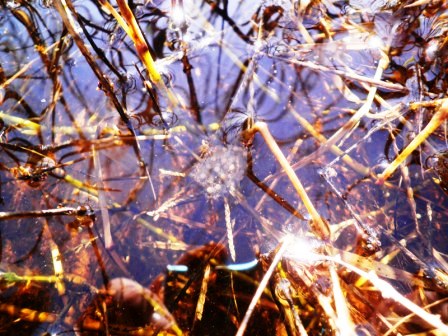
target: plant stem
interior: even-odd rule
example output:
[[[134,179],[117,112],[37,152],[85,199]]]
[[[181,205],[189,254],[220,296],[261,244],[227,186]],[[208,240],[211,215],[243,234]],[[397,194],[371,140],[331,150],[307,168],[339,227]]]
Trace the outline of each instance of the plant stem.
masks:
[[[395,159],[378,177],[378,184],[381,184],[390,177],[402,162],[419,146],[448,118],[448,98],[444,99],[439,108],[432,118],[426,126],[411,142]]]
[[[266,123],[257,121],[249,131],[253,133],[258,132],[260,133],[266,142],[269,148],[278,161],[290,180],[304,204],[312,219],[311,224],[311,228],[314,234],[316,234],[321,240],[328,240],[330,237],[330,229],[328,225],[321,217],[312,203],[299,179],[273,137],[270,132]]]
[[[139,26],[136,19],[127,2],[127,0],[116,0],[119,7],[122,18],[115,12],[112,13],[122,27],[132,40],[136,48],[139,57],[147,69],[151,82],[160,90],[165,93],[172,106],[176,106],[178,101],[175,95],[165,84],[160,73],[157,68],[154,60],[149,51],[149,47]],[[105,0],[101,3],[107,3]],[[107,9],[111,9],[108,6]]]
[[[269,281],[276,268],[288,246],[291,241],[290,237],[287,236],[284,241],[281,242],[277,248],[271,264],[262,279],[251,301],[243,319],[237,331],[236,336],[243,336],[246,329],[251,316]]]

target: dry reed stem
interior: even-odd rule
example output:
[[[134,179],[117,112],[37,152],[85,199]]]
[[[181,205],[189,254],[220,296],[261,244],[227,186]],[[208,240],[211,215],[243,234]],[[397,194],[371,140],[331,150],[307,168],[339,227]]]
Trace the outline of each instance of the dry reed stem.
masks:
[[[172,106],[176,106],[180,103],[173,92],[166,86],[160,73],[157,68],[156,64],[149,51],[149,46],[148,46],[135,17],[126,0],[116,0],[122,16],[127,24],[126,26],[122,19],[117,20],[122,27],[133,42],[136,48],[136,50],[141,60],[147,69],[150,79],[158,89],[162,91],[167,97]],[[111,13],[115,16],[118,14]]]
[[[378,99],[377,90],[379,86],[372,86],[369,90],[367,97],[364,103],[348,121],[344,125],[322,144],[320,148],[312,154],[293,165],[295,167],[303,165],[305,161],[310,161],[314,157],[330,149],[340,141],[341,144],[347,139],[358,126],[362,118],[368,114],[372,105],[374,99]],[[373,81],[379,81],[381,78],[384,71],[387,67],[389,63],[389,58],[384,50],[383,51],[374,76]],[[333,150],[338,150],[333,148]]]
[[[140,218],[136,218],[136,221],[148,229],[156,234],[156,235],[161,237],[167,240],[168,242],[173,243],[177,243],[182,242],[173,235],[164,231],[163,229],[155,226],[151,224],[143,219],[139,217]]]
[[[108,95],[119,114],[122,119],[127,125],[132,134],[136,135],[129,123],[129,118],[123,107],[118,100],[115,94],[111,84],[98,65],[95,58],[84,43],[76,28],[74,16],[77,15],[70,0],[55,0],[54,3],[55,8],[58,12],[62,20],[64,25],[73,39],[75,43],[104,89]]]
[[[426,126],[411,142],[395,159],[378,177],[377,183],[381,184],[391,176],[403,161],[419,146],[448,118],[448,97],[447,99],[443,99],[441,104],[437,111]]]
[[[308,334],[304,326],[298,311],[294,305],[294,301],[293,297],[294,295],[291,283],[283,273],[285,272],[280,266],[278,274],[281,274],[280,278],[275,280],[275,285],[273,291],[277,301],[278,301],[278,305],[282,306],[282,312],[284,316],[284,324],[289,326],[290,331],[289,335],[296,335],[297,333],[301,336],[307,336]]]
[[[102,218],[104,239],[104,243],[107,250],[111,249],[113,246],[113,241],[111,231],[110,219],[107,204],[106,197],[104,189],[103,177],[100,158],[99,153],[96,149],[94,145],[91,146],[94,166],[98,180],[97,182],[98,192],[98,198],[100,210]]]
[[[416,315],[415,313],[411,313],[398,320],[383,336],[388,336],[393,333],[397,331],[397,328]],[[444,298],[436,301],[432,303],[425,306],[424,309],[428,310],[430,308],[434,307],[447,301],[448,299],[448,298]],[[440,334],[436,333],[433,335],[446,335],[444,334]],[[431,331],[434,332],[438,332],[436,331]]]
[[[229,203],[226,197],[224,197],[225,217],[226,228],[228,241],[228,245],[232,261],[235,262],[236,260],[236,253],[233,236],[233,231],[234,221],[232,221]]]
[[[362,118],[370,111],[373,101],[377,94],[378,86],[373,86],[369,89],[367,97],[364,103],[341,129],[336,132],[327,140],[326,144],[331,146],[337,142],[341,139],[346,139],[355,130],[359,123]],[[378,64],[378,66],[374,75],[373,80],[379,81],[383,74],[384,70],[388,68],[389,62],[389,58],[384,50]]]
[[[55,0],[54,3],[55,8],[61,17],[63,23],[79,49],[100,83],[108,97],[112,102],[124,123],[125,123],[129,131],[134,137],[133,147],[141,168],[142,173],[146,176],[150,184],[153,198],[156,199],[156,197],[151,178],[146,164],[141,155],[141,151],[139,143],[136,137],[137,135],[135,130],[124,107],[122,106],[114,92],[113,86],[108,77],[104,74],[86,45],[75,27],[75,20],[78,16],[71,0]],[[69,181],[69,176],[67,175],[63,178],[68,182],[80,184],[78,182],[73,180]]]
[[[117,0],[118,5],[122,16],[128,25],[122,27],[130,37],[136,47],[139,56],[145,65],[147,69],[150,76],[151,81],[157,85],[155,86],[162,86],[163,82],[162,78],[151,55],[150,56],[149,48],[146,42],[138,24],[133,13],[130,8],[126,0]],[[117,23],[123,24],[122,19]]]
[[[66,292],[66,288],[64,282],[62,281],[62,277],[64,273],[62,262],[62,256],[57,245],[54,240],[46,220],[43,225],[43,232],[42,234],[45,241],[49,243],[51,254],[51,258],[53,266],[54,274],[57,280],[55,282],[55,286],[60,296],[64,295]]]
[[[20,132],[24,134],[31,135],[38,134],[43,128],[41,125],[34,122],[30,120],[19,117],[4,113],[4,112],[0,110],[0,117],[3,122],[8,125],[10,125],[18,129],[20,129]]]
[[[200,290],[199,299],[198,297],[195,314],[195,319],[200,321],[202,319],[204,307],[206,301],[206,297],[208,288],[208,283],[210,279],[211,268],[210,263],[207,263],[204,273]]]
[[[448,335],[448,326],[442,322],[440,316],[429,313],[419,306],[402,295],[389,283],[379,278],[377,274],[374,271],[366,272],[352,265],[341,260],[340,256],[333,257],[325,257],[325,259],[331,260],[341,265],[363,277],[367,278],[372,284],[382,295],[385,299],[389,298],[400,304],[416,315],[424,320],[431,325]]]
[[[104,11],[110,13],[115,19],[125,32],[126,34],[130,36],[131,34],[129,26],[123,18],[108,1],[104,0],[98,0],[103,8]]]
[[[276,252],[271,264],[262,279],[251,301],[243,319],[235,336],[243,336],[248,324],[250,318],[269,281],[278,263],[279,263],[291,240],[288,235],[279,245]]]
[[[85,215],[85,210],[80,207],[76,208],[70,207],[62,207],[60,208],[25,211],[11,212],[0,212],[0,220],[8,220],[24,218],[50,217],[55,216],[81,216]]]
[[[434,1],[432,0],[418,0],[414,2],[404,6],[404,8],[408,8],[420,6],[426,5]]]
[[[314,63],[310,61],[301,61],[294,59],[286,61],[289,63],[308,68],[321,73],[330,73],[339,76],[344,79],[358,82],[367,84],[371,86],[370,88],[380,88],[388,90],[395,92],[407,92],[408,89],[400,84],[393,83],[381,80],[381,76],[375,74],[374,78],[371,78],[353,73],[336,69],[333,69],[326,66]],[[284,57],[275,56],[274,58],[285,61]],[[384,70],[387,66],[383,68]]]
[[[342,161],[358,173],[363,176],[367,176],[371,173],[369,169],[356,161],[338,147],[338,146],[334,144],[330,146],[331,152],[337,156],[342,157]],[[324,144],[327,142],[327,139],[314,128],[306,119],[301,116],[291,107],[289,109],[290,111],[303,128],[309,132],[319,143]]]
[[[296,141],[287,158],[287,159],[289,163],[292,159],[297,153],[299,149],[303,142],[304,141],[300,139],[296,140]],[[259,200],[254,208],[256,211],[260,211],[265,201],[269,196],[269,194],[268,193],[264,193],[260,198]],[[279,182],[281,177],[277,177],[271,182],[272,183],[268,186],[270,190],[274,190],[274,189]]]
[[[20,69],[13,75],[9,77],[2,83],[0,83],[0,90],[2,90],[8,87],[15,79],[19,78],[39,60],[41,58],[35,58],[26,64],[20,67]],[[52,49],[58,45],[59,41],[57,41],[44,49],[42,53],[47,53]]]
[[[350,314],[347,301],[345,297],[341,287],[339,278],[334,265],[329,265],[330,278],[332,283],[334,301],[337,315],[336,325],[341,335],[355,335],[355,325],[352,320]]]
[[[266,123],[262,122],[256,122],[250,130],[247,130],[251,133],[259,132],[266,142],[269,148],[281,166],[285,171],[287,175],[305,206],[311,217],[312,218],[310,226],[314,234],[323,240],[329,240],[331,233],[329,226],[321,217],[312,203],[299,179],[273,137],[272,136]]]

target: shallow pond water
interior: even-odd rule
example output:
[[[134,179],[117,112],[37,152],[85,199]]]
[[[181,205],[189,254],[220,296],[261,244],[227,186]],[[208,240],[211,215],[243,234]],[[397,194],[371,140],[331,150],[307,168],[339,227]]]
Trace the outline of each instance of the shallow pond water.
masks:
[[[9,335],[234,335],[374,335],[443,334],[446,321],[448,232],[448,177],[445,96],[447,89],[448,13],[445,1],[198,1],[188,0],[124,2],[55,0],[48,1],[0,1],[0,334]],[[425,139],[391,171],[395,159],[425,133]],[[430,305],[427,311],[413,310]]]

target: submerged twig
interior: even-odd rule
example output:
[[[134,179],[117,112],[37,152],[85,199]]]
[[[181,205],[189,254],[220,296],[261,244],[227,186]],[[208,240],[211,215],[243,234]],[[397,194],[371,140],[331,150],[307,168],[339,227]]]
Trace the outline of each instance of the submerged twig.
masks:
[[[53,209],[34,210],[30,211],[6,212],[0,212],[0,220],[7,220],[25,218],[43,217],[62,216],[93,216],[93,211],[84,206],[81,206],[76,208],[68,207],[64,207]]]
[[[269,148],[285,171],[290,180],[309,213],[312,219],[310,224],[313,233],[323,240],[329,240],[331,233],[328,224],[321,217],[311,201],[308,195],[299,179],[271,134],[266,123],[258,121],[250,128],[245,132],[247,132],[246,136],[250,136],[258,131],[263,136]]]
[[[72,5],[70,0],[55,0],[54,3],[55,7],[58,11],[63,21],[65,26],[73,38],[75,43],[85,58],[87,62],[93,71],[114,105],[123,121],[130,127],[129,118],[116,96],[110,82],[101,70],[89,50],[84,43],[75,26],[74,16],[72,16],[77,14],[70,11]]]

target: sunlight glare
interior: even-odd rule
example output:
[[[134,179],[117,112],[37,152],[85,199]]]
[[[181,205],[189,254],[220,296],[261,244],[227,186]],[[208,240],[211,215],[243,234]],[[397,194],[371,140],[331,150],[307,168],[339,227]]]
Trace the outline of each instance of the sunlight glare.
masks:
[[[183,9],[177,2],[172,9],[171,13],[171,17],[173,24],[177,27],[182,27],[184,24],[185,26],[185,14]]]
[[[287,235],[292,237],[290,237],[290,242],[288,245],[285,257],[301,263],[308,264],[312,264],[323,260],[324,256],[315,251],[322,247],[322,243],[317,240],[303,237],[299,237],[291,235]]]

